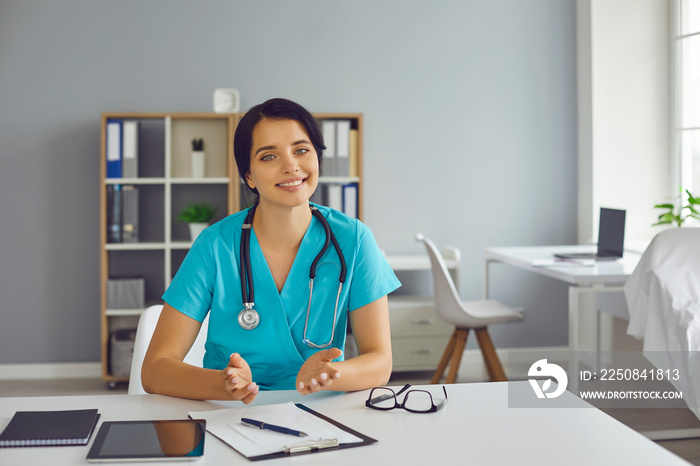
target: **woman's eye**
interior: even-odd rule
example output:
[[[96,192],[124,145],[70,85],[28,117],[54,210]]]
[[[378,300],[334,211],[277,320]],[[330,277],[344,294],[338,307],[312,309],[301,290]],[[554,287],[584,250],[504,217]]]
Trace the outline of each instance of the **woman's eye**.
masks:
[[[309,152],[309,150],[305,148],[300,148],[295,152],[299,155],[304,155]]]
[[[262,156],[260,160],[263,161],[268,161],[273,159],[275,157],[271,154],[267,154],[267,155]]]

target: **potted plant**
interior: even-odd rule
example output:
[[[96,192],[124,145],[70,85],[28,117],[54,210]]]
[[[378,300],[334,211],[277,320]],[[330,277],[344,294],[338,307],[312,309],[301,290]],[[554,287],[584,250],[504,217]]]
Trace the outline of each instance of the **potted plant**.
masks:
[[[684,221],[691,217],[700,221],[700,197],[694,197],[687,188],[685,191],[688,197],[686,205],[682,205],[681,199],[682,193],[678,194],[672,203],[657,204],[653,207],[666,210],[658,217],[659,221],[652,226],[676,223],[677,227],[681,227]],[[686,209],[689,213],[685,214]]]
[[[194,241],[197,237],[209,224],[217,209],[210,204],[202,202],[203,203],[195,203],[187,205],[180,213],[178,217],[178,220],[188,223],[191,240]]]

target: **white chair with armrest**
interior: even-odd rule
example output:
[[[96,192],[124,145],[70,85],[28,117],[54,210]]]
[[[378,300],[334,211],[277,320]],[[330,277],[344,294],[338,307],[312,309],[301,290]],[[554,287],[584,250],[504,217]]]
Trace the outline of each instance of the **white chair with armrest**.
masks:
[[[141,373],[143,361],[161,313],[163,305],[153,305],[146,309],[141,316],[138,323],[133,352],[128,391],[128,394],[146,394],[141,382]],[[202,323],[201,329],[190,350],[184,358],[184,362],[197,366],[202,367],[205,350],[204,346],[207,336],[207,331],[209,315],[208,315]]]
[[[449,362],[450,368],[445,383],[455,383],[469,331],[473,329],[475,331],[489,377],[491,381],[507,381],[506,375],[495,349],[487,329],[489,325],[505,322],[519,320],[523,318],[521,310],[508,307],[497,301],[491,300],[462,301],[440,253],[432,241],[419,234],[415,237],[425,245],[431,262],[436,310],[441,318],[456,326],[430,382],[434,384],[439,383]]]

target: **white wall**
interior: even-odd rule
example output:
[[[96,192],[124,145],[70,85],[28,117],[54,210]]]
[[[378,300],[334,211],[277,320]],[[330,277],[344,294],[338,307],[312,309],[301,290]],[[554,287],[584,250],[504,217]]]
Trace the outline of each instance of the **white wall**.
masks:
[[[391,254],[422,252],[413,235],[420,231],[440,245],[451,244],[463,251],[462,289],[465,300],[481,296],[483,247],[490,246],[565,244],[576,241],[576,97],[574,0],[333,0],[201,0],[119,0],[1,0],[0,5],[0,327],[0,364],[99,361],[99,119],[101,112],[211,111],[214,88],[238,87],[243,110],[270,97],[282,96],[297,100],[313,111],[363,112],[365,127],[365,218],[382,248]],[[494,327],[493,338],[498,347],[555,345],[567,342],[566,287],[560,284],[503,268],[494,271],[492,295],[527,310],[525,322]]]
[[[597,242],[599,207],[626,208],[626,244],[636,247],[652,239],[662,228],[650,226],[656,222],[659,213],[652,206],[667,200],[673,193],[672,152],[671,142],[672,120],[670,2],[666,0],[576,0],[577,24],[578,152],[578,242],[583,243]],[[639,343],[626,336],[626,322],[612,322],[610,317],[603,313],[601,337],[603,348],[634,349]],[[595,324],[593,309],[615,296],[601,296],[597,304],[592,298],[582,300],[582,341],[591,348]],[[625,303],[622,296],[617,303]]]
[[[627,209],[626,240],[630,242],[649,240],[660,231],[658,227],[651,227],[659,214],[652,206],[665,201],[672,195],[671,119],[671,79],[670,6],[668,0],[577,0],[578,49],[579,141],[578,238],[581,243],[597,241],[598,215],[600,206]]]

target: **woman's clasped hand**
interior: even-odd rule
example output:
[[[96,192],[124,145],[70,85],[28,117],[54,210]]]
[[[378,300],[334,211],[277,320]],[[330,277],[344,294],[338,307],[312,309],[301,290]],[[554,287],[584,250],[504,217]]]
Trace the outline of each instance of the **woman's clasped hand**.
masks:
[[[237,401],[241,401],[247,404],[251,403],[255,398],[258,392],[259,388],[256,383],[252,381],[252,374],[249,366],[243,358],[237,353],[232,353],[229,359],[229,362],[227,367],[220,372],[224,381],[224,388],[231,393],[232,399]]]
[[[305,361],[296,377],[296,390],[303,395],[314,393],[332,387],[333,381],[340,378],[340,372],[331,362],[342,355],[342,351],[337,348],[324,349],[315,353]],[[254,400],[259,390],[258,386],[252,379],[251,371],[247,363],[238,353],[234,353],[230,357],[228,366],[221,371],[225,389],[231,393],[231,399],[248,404]]]
[[[296,378],[296,389],[303,395],[317,392],[321,390],[329,388],[341,375],[339,370],[333,366],[332,361],[342,355],[342,351],[337,348],[324,349],[315,353],[306,360],[302,366]]]

